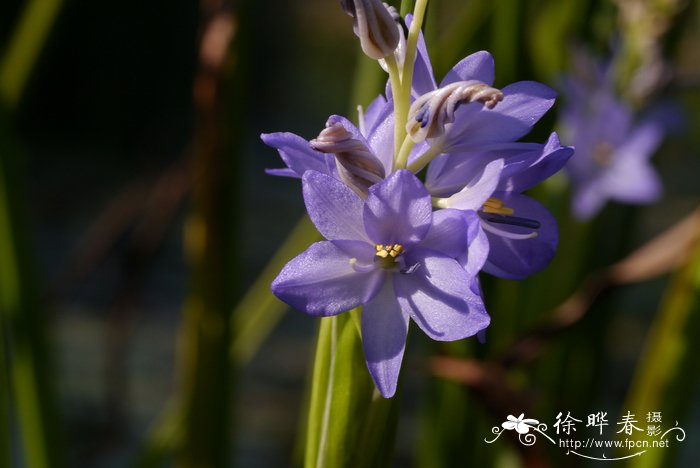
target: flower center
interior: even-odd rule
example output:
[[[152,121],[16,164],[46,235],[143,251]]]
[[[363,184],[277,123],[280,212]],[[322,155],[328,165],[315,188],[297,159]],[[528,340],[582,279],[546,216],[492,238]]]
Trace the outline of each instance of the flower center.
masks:
[[[375,262],[378,262],[382,268],[387,269],[393,268],[397,266],[397,258],[404,253],[404,247],[400,244],[376,244],[375,247],[376,251],[375,256]]]
[[[593,150],[592,159],[600,166],[605,167],[609,166],[612,162],[612,157],[615,148],[609,143],[605,141],[603,141],[596,144]]]

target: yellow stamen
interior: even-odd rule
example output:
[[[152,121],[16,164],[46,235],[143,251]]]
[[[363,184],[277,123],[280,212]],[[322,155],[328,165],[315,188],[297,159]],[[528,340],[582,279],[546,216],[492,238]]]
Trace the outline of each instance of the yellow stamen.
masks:
[[[398,244],[376,244],[375,247],[376,252],[375,255],[383,259],[387,259],[389,256],[392,259],[394,259],[403,253],[404,249],[402,245]]]
[[[514,209],[506,207],[505,203],[501,200],[494,197],[490,197],[484,204],[482,210],[483,212],[488,213],[504,215],[510,215],[514,214]]]

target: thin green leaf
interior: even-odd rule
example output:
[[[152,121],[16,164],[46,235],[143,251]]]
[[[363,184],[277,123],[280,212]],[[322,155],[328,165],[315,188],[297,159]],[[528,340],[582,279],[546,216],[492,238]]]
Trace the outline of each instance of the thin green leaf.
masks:
[[[13,107],[20,99],[41,51],[47,39],[62,5],[62,0],[31,0],[26,5],[7,49],[0,62],[0,100]]]
[[[55,441],[60,435],[55,426],[52,380],[49,375],[50,369],[43,319],[36,289],[30,256],[19,204],[17,182],[20,178],[13,163],[14,152],[9,143],[9,138],[5,120],[0,120],[0,151],[0,314],[3,325],[3,344],[10,345],[5,347],[9,384],[6,388],[10,391],[11,417],[16,418],[20,445],[26,465],[33,468],[60,466],[58,452],[59,444]]]
[[[290,234],[267,264],[256,280],[236,306],[233,313],[231,353],[233,361],[240,365],[247,363],[255,354],[264,340],[274,328],[289,307],[272,295],[270,288],[270,284],[285,264],[293,257],[321,238],[308,216],[304,215]]]

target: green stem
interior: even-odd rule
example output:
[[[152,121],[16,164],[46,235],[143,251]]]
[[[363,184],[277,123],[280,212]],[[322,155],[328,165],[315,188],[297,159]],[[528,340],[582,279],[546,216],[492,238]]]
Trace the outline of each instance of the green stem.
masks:
[[[389,74],[392,92],[394,99],[394,159],[396,167],[400,146],[405,134],[405,124],[408,111],[407,100],[399,99],[402,95],[402,84],[401,73],[394,55],[392,54],[385,58]]]
[[[325,452],[327,445],[331,410],[333,399],[333,393],[337,347],[337,317],[332,317],[328,320],[330,323],[330,345],[328,350],[329,356],[326,392],[322,418],[322,422],[320,435],[320,439],[318,445],[318,454],[316,460],[316,468],[324,468],[326,459]]]
[[[407,134],[400,148],[396,161],[395,165],[395,169],[399,169],[406,168],[407,163],[409,155],[415,144],[413,140]]]
[[[395,399],[384,399],[377,393],[366,368],[358,326],[360,310],[356,309],[350,312],[331,317],[321,319],[312,376],[306,433],[304,466],[308,468],[331,467],[335,468],[354,467],[386,466],[390,457],[396,425]]]
[[[429,149],[415,159],[412,163],[408,165],[408,169],[413,172],[416,173],[423,169],[427,164],[442,153],[442,148],[440,144],[435,144],[429,147]]]
[[[0,137],[0,319],[3,325],[2,345],[8,354],[3,363],[7,365],[10,384],[7,388],[12,403],[11,412],[17,421],[23,457],[27,466],[40,468],[59,465],[58,445],[54,442],[60,432],[56,431],[53,404],[53,381],[49,376],[50,370],[44,326],[46,321],[42,314],[29,257],[30,251],[24,243],[27,236],[22,234],[24,224],[18,206],[16,182],[19,178],[11,157],[12,149],[8,147],[9,136],[3,133]],[[0,120],[0,127],[6,122]]]
[[[412,87],[412,80],[415,60],[417,53],[417,44],[424,18],[427,5],[427,0],[416,0],[413,16],[406,43],[406,54],[403,66],[403,71],[401,75],[403,88],[401,94],[394,99],[397,101],[402,100],[407,103],[410,102],[410,95]]]
[[[427,0],[418,0],[415,5],[413,19],[410,27],[406,44],[406,52],[402,70],[398,72],[398,66],[393,55],[386,58],[387,64],[390,71],[390,77],[394,102],[394,160],[396,168],[404,168],[407,156],[401,157],[402,145],[406,136],[406,125],[410,104],[413,72],[417,51],[417,44],[427,5]]]

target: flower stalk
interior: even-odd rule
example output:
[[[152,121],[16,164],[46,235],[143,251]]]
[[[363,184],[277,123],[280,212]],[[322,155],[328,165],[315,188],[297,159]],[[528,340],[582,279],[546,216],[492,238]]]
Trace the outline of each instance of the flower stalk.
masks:
[[[406,43],[405,59],[404,59],[400,73],[400,83],[395,86],[392,80],[392,92],[394,97],[395,107],[395,136],[394,141],[395,153],[395,165],[397,169],[406,168],[404,156],[401,153],[401,145],[406,134],[405,128],[408,117],[408,113],[410,106],[410,100],[413,78],[413,73],[414,63],[416,59],[419,34],[422,26],[427,6],[427,0],[417,0],[414,9],[413,18],[410,26]]]
[[[396,424],[394,399],[381,398],[368,377],[363,359],[362,344],[358,329],[361,313],[359,308],[349,313],[321,319],[315,355],[306,429],[304,468],[315,468],[374,466],[384,466],[389,458]]]
[[[434,159],[441,154],[443,149],[441,145],[437,143],[435,143],[424,152],[420,155],[411,163],[407,167],[407,169],[415,173],[419,172],[426,166]]]

